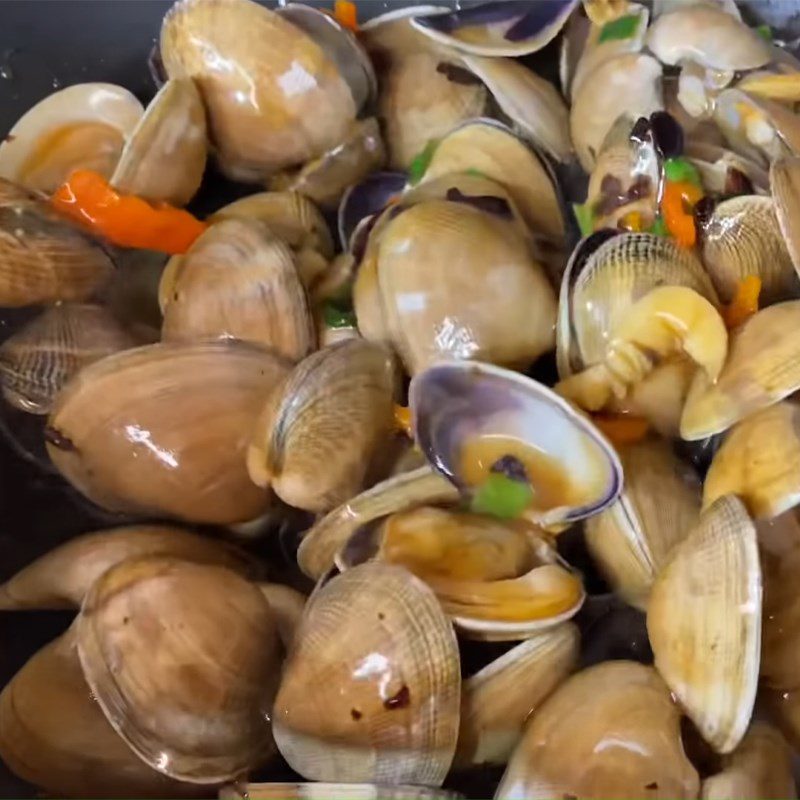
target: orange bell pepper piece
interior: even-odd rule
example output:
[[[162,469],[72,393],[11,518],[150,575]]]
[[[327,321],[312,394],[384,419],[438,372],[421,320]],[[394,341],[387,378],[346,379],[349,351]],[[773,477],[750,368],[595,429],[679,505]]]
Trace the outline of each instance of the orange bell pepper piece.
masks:
[[[703,196],[702,190],[692,183],[667,181],[664,190],[661,206],[662,214],[669,233],[680,246],[690,248],[695,246],[697,239],[697,233],[692,208]]]
[[[759,310],[759,298],[762,285],[761,279],[757,276],[749,275],[738,283],[733,299],[721,312],[727,328],[731,330],[742,324]]]
[[[357,13],[357,8],[355,3],[348,0],[335,0],[334,9],[334,18],[344,27],[354,32],[358,30]]]
[[[404,433],[412,439],[413,435],[410,409],[408,407],[399,405],[394,405],[394,420],[397,430]]]
[[[644,439],[650,428],[649,422],[644,418],[626,414],[596,414],[591,417],[592,421],[601,432],[616,446],[636,443]]]
[[[52,206],[58,211],[71,218],[101,237],[118,246],[153,250],[173,254],[184,254],[193,243],[206,229],[207,225],[184,210],[165,204],[151,204],[139,197],[121,194],[114,190],[100,174],[89,170],[76,170],[63,185],[56,190],[51,199]]]

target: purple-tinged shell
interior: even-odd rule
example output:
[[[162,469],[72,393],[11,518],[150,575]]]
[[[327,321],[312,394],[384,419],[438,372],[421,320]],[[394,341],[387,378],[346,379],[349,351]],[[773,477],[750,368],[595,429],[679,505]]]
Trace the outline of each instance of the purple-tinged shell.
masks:
[[[570,523],[598,513],[613,503],[621,492],[623,477],[622,468],[614,448],[587,418],[547,387],[521,374],[485,363],[453,361],[437,364],[416,375],[411,382],[409,396],[413,427],[418,444],[431,465],[464,492],[468,489],[460,478],[459,460],[462,443],[472,437],[497,435],[512,437],[545,454],[559,463],[582,495],[580,504],[541,509],[536,520],[545,525]]]
[[[385,207],[391,198],[403,191],[407,181],[406,173],[399,172],[378,172],[370,175],[362,181],[347,189],[340,202],[338,213],[338,235],[343,249],[348,250],[354,232],[362,220],[379,212]]]

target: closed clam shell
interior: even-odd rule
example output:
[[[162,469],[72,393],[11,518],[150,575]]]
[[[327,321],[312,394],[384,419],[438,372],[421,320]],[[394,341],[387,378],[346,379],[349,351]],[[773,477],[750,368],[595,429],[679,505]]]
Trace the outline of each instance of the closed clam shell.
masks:
[[[762,583],[755,529],[743,504],[732,495],[718,500],[704,511],[698,523],[675,548],[671,559],[655,580],[648,605],[647,627],[656,667],[704,738],[718,752],[729,753],[739,744],[747,728],[754,704],[758,678],[761,638],[761,605]]]
[[[534,713],[501,781],[495,796],[499,800],[564,797],[601,798],[695,798],[699,788],[699,776],[683,751],[680,728],[680,710],[673,701],[667,687],[653,668],[629,661],[613,661],[590,667],[567,679]]]
[[[100,245],[51,209],[45,201],[8,181],[0,178],[0,306],[20,306],[55,302],[61,300],[85,300],[107,283],[113,273],[113,262]]]
[[[310,37],[286,19],[250,0],[179,0],[165,16],[161,31],[160,50],[169,78],[195,78],[208,112],[210,135],[216,147],[218,161],[228,177],[256,182],[283,168],[312,160],[340,142],[357,113],[353,95],[336,65]]]
[[[684,439],[697,440],[720,432],[754,412],[775,404],[800,388],[800,341],[795,333],[800,322],[800,301],[788,301],[762,309],[731,333],[727,360],[716,382],[712,384],[699,372],[695,377],[684,406],[681,421],[681,435]]]
[[[178,517],[193,521],[222,524],[253,519],[266,508],[268,497],[250,481],[245,464],[247,442],[265,398],[288,371],[288,363],[275,354],[239,343],[151,344],[111,356],[84,368],[58,397],[48,422],[48,451],[56,467],[76,488],[103,507],[135,513]]]
[[[372,457],[388,439],[393,429],[393,403],[395,391],[395,370],[390,352],[381,346],[358,338],[330,346],[313,354],[296,367],[279,390],[271,397],[256,426],[247,459],[250,476],[260,486],[271,486],[282,499],[293,506],[316,512],[327,511],[359,493]]]
[[[83,675],[76,648],[74,627],[34,654],[5,686],[0,696],[0,756],[7,768],[20,778],[55,796],[95,798],[122,797],[196,797],[197,787],[175,781],[144,763],[117,734],[94,699]]]
[[[207,150],[205,110],[197,87],[190,78],[168,80],[149,105],[144,115],[128,140],[111,177],[111,184],[120,192],[139,196],[152,202],[165,202],[178,206],[186,205],[198,190],[205,170]]]
[[[487,119],[469,120],[453,130],[438,143],[423,177],[424,183],[448,174],[476,170],[485,177],[502,185],[511,196],[528,224],[534,232],[556,239],[564,235],[564,224],[560,204],[553,180],[541,160],[528,146],[501,123]]]
[[[741,498],[754,518],[769,519],[777,516],[800,503],[800,406],[788,401],[784,401],[747,417],[732,428],[714,457],[704,482],[703,501],[706,507],[725,494],[735,494]]]
[[[700,510],[700,486],[696,475],[674,455],[669,445],[660,439],[650,439],[619,448],[625,479],[619,499],[609,508],[585,521],[586,541],[591,553],[612,586],[627,602],[640,608],[645,608],[653,582],[669,558],[673,548],[696,524]]]
[[[441,785],[450,767],[455,750],[459,727],[460,677],[458,653],[454,632],[430,589],[402,568],[371,562],[346,571],[317,590],[306,611],[285,665],[273,715],[275,740],[282,755],[293,769],[312,780]]]
[[[762,285],[760,300],[761,306],[800,296],[800,284],[776,217],[774,201],[770,198],[752,195],[744,195],[726,200],[719,204],[703,227],[702,244],[702,259],[723,303],[729,303],[735,294],[737,285],[745,278],[751,275],[759,277]]]
[[[288,649],[291,645],[303,614],[307,598],[304,594],[283,584],[262,582],[257,585],[267,601],[273,613],[280,637],[285,649]]]
[[[704,800],[744,800],[761,797],[793,799],[797,797],[792,767],[792,753],[786,741],[779,731],[766,722],[754,720],[737,749],[722,758],[721,769],[703,781],[700,797]]]
[[[769,184],[773,199],[775,211],[781,232],[796,271],[800,274],[800,224],[797,220],[800,215],[800,158],[794,157],[786,157],[775,161],[771,164],[769,176]]]
[[[534,259],[529,242],[521,234],[512,216],[498,215],[470,205],[468,197],[465,202],[433,201],[419,203],[390,220],[377,244],[377,285],[387,330],[409,373],[414,374],[438,359],[479,359],[509,366],[524,366],[554,346],[555,298],[542,266]],[[357,298],[356,311],[360,328],[363,305]],[[355,287],[370,279],[368,273],[358,275]],[[372,338],[370,330],[361,329],[366,338]]]
[[[166,555],[203,563],[217,563],[242,572],[254,567],[244,553],[230,544],[173,527],[149,525],[139,525],[94,532],[75,537],[47,552],[0,585],[0,610],[77,608],[94,583],[106,570],[127,559],[150,555]]]
[[[548,695],[569,676],[577,661],[580,637],[577,628],[570,622],[544,631],[519,644],[489,664],[463,683],[460,733],[454,764],[454,768],[467,768],[473,765],[506,763],[523,734],[526,722]]]
[[[660,15],[650,27],[647,37],[647,46],[664,64],[675,65],[683,61],[693,61],[713,70],[746,70],[763,66],[772,59],[770,44],[743,22],[719,7],[706,3],[683,7]]]
[[[234,777],[258,765],[273,752],[269,713],[277,688],[282,651],[274,616],[259,588],[226,567],[155,556],[124,561],[104,573],[85,598],[76,625],[78,654],[88,683],[96,699],[116,731],[145,763],[171,776],[195,783],[214,783]]]
[[[315,339],[313,321],[292,252],[287,245],[271,232],[267,224],[253,219],[232,218],[218,222],[205,231],[182,258],[174,274],[162,279],[170,281],[163,311],[162,337],[164,341],[188,341],[218,338],[235,338],[266,346],[294,361],[304,357],[313,348]]]
[[[422,786],[382,784],[330,783],[317,782],[309,783],[239,783],[222,788],[219,794],[220,800],[341,800],[344,796],[350,800],[455,800],[462,795],[445,790]]]
[[[607,233],[598,232],[595,239],[583,240],[589,246],[595,241],[600,243],[583,259],[576,250],[562,282],[558,325],[559,369],[569,370],[570,359],[574,362],[572,369],[586,367],[603,360],[612,332],[618,325],[627,309],[651,290],[661,285],[682,286],[695,290],[716,305],[717,297],[710,280],[698,258],[687,249],[679,248],[672,240],[646,233],[625,233],[610,237]]]
[[[0,385],[6,400],[16,407],[32,413],[43,414],[48,413],[57,394],[70,378],[83,367],[113,353],[133,347],[138,343],[103,306],[65,303],[49,308],[0,345]]]
[[[593,169],[603,141],[617,119],[624,115],[634,120],[663,108],[661,85],[662,68],[658,61],[650,55],[628,53],[603,61],[591,75],[587,76],[574,98],[570,113],[570,127],[573,144],[581,164],[588,173]]]
[[[297,555],[298,563],[302,571],[311,578],[318,580],[333,566],[336,557],[352,536],[359,528],[393,513],[427,503],[456,502],[459,496],[458,491],[451,482],[426,465],[416,469],[393,476],[379,483],[338,507],[316,522],[306,533],[300,544]]]

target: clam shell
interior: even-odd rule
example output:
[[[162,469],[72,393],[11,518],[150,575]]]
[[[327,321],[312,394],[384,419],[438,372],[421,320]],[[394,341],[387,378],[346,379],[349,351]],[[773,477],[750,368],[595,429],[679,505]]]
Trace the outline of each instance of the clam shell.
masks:
[[[797,797],[792,765],[792,753],[783,736],[774,728],[765,722],[754,721],[736,750],[723,758],[720,771],[704,780],[701,788],[700,799],[705,800],[735,800],[742,798],[772,797],[790,800]]]
[[[731,301],[740,282],[750,274],[759,277],[762,283],[760,302],[765,305],[797,297],[800,293],[800,284],[778,223],[772,198],[749,195],[745,195],[725,200],[716,207],[707,223],[703,226],[702,245],[702,259],[720,297],[725,304]]]
[[[174,79],[166,82],[149,105],[138,125],[129,138],[111,177],[111,183],[119,192],[136,195],[152,202],[166,202],[176,206],[186,205],[199,189],[205,168],[207,151],[205,110],[198,90],[192,79]]]
[[[785,401],[750,415],[731,429],[713,459],[704,483],[703,502],[706,507],[725,494],[735,494],[744,502],[753,517],[760,519],[772,519],[800,503],[800,406]]]
[[[0,610],[75,608],[80,606],[87,592],[106,570],[130,558],[153,555],[171,556],[201,563],[216,563],[240,571],[247,571],[254,566],[244,553],[228,543],[197,535],[175,527],[149,525],[139,525],[88,533],[69,540],[39,557],[0,586]]]
[[[314,346],[315,336],[311,314],[292,253],[288,246],[273,234],[265,223],[253,219],[233,218],[218,222],[205,231],[182,258],[175,272],[162,280],[168,282],[163,313],[162,337],[164,341],[187,341],[220,338],[234,338],[269,347],[295,362],[308,354]]]
[[[127,797],[195,797],[198,787],[173,780],[142,762],[116,733],[93,698],[82,672],[76,649],[74,628],[37,652],[6,685],[0,695],[0,755],[8,769],[22,779],[54,795],[90,798]]]
[[[573,496],[566,498],[564,504],[551,508],[537,509],[536,521],[543,525],[570,523],[597,513],[615,501],[622,486],[622,468],[614,450],[602,435],[584,416],[546,387],[524,376],[486,364],[452,362],[433,366],[413,379],[408,393],[416,439],[431,464],[458,486],[464,488],[459,461],[461,448],[467,437],[500,435],[520,440],[526,445],[555,460],[571,478],[574,488]]]
[[[286,650],[290,648],[304,611],[307,598],[302,593],[285,585],[274,583],[260,583],[258,587],[267,601],[273,613],[281,640]]]
[[[774,208],[785,245],[789,253],[796,272],[800,275],[800,224],[796,221],[800,215],[800,158],[782,158],[773,162],[770,168],[769,179],[769,185],[773,198]]]
[[[586,172],[593,170],[604,139],[618,118],[623,115],[634,121],[641,116],[648,117],[652,112],[663,109],[661,86],[662,67],[655,58],[644,54],[628,53],[603,61],[594,72],[586,78],[579,92],[575,93],[570,113],[570,128],[573,144],[581,164]]]
[[[577,5],[577,0],[554,0],[545,4],[521,4],[513,0],[501,0],[494,2],[486,2],[447,13],[413,18],[412,23],[414,28],[440,44],[468,53],[487,56],[520,56],[533,53],[543,48],[556,37]]]
[[[52,210],[45,201],[5,180],[0,179],[0,306],[20,306],[55,302],[61,300],[85,300],[109,281],[113,272],[113,264],[106,252],[95,242]]]
[[[697,522],[700,510],[700,487],[696,475],[674,455],[669,445],[661,440],[651,439],[619,449],[625,477],[625,484],[618,500],[602,513],[585,520],[586,539],[589,550],[614,589],[630,604],[645,609],[653,582],[667,562],[673,549]]]
[[[85,83],[74,85],[48,95],[18,120],[0,145],[0,177],[17,183],[31,190],[51,193],[64,182],[72,171],[79,168],[92,169],[109,179],[117,163],[126,140],[134,131],[144,112],[142,105],[132,93],[122,87],[106,83]]]
[[[570,796],[586,798],[640,798],[644,796],[667,799],[696,797],[699,787],[698,775],[683,751],[680,728],[680,711],[673,701],[667,687],[653,668],[629,661],[613,661],[591,667],[567,679],[534,713],[501,781],[495,796],[498,800],[524,800]]]
[[[374,486],[330,512],[309,529],[300,544],[297,555],[298,564],[305,574],[318,581],[334,564],[335,558],[356,530],[374,520],[380,519],[393,513],[427,503],[446,502],[455,502],[460,495],[451,482],[426,466],[392,477]]]
[[[727,360],[716,382],[712,384],[701,374],[697,374],[690,389],[681,418],[681,437],[690,440],[702,439],[722,431],[754,412],[775,404],[800,388],[800,342],[795,334],[800,321],[800,301],[788,301],[762,309],[731,334]]]
[[[379,446],[387,440],[393,428],[393,404],[395,389],[395,368],[390,354],[385,348],[361,339],[353,339],[320,350],[298,365],[280,389],[271,397],[256,426],[247,459],[250,476],[260,486],[271,486],[282,499],[293,506],[316,512],[327,511],[356,495],[361,489],[371,459]]]
[[[540,158],[506,127],[498,122],[484,118],[469,121],[455,128],[438,143],[423,178],[424,183],[450,174],[476,170],[483,176],[503,186],[509,193],[532,230],[557,240],[563,236],[564,226],[560,203],[553,180]]]
[[[349,86],[328,54],[292,22],[250,0],[179,0],[164,17],[159,46],[169,78],[195,78],[208,112],[210,132],[222,170],[231,178],[256,182],[283,168],[303,163],[320,156],[343,139],[358,110]]]
[[[462,686],[461,725],[454,765],[456,769],[486,764],[505,764],[522,736],[526,722],[553,690],[565,680],[577,662],[580,638],[577,627],[570,623],[565,623],[536,635],[517,645],[465,681]]]
[[[406,174],[401,172],[375,172],[346,190],[341,199],[337,216],[337,225],[340,245],[345,251],[349,248],[355,231],[362,221],[382,211],[391,199],[400,194],[406,186],[407,178]]]
[[[683,61],[693,61],[707,68],[718,70],[732,71],[753,69],[767,64],[772,58],[769,44],[752,29],[735,17],[717,6],[705,3],[680,8],[660,15],[650,27],[647,37],[647,45],[657,58],[665,64],[676,65]]]
[[[761,634],[761,575],[755,529],[741,501],[730,495],[714,502],[701,516],[699,522],[675,548],[671,560],[657,577],[651,592],[647,617],[647,627],[656,667],[704,738],[718,752],[729,753],[739,744],[747,728],[754,704],[758,678]]]
[[[48,452],[56,467],[78,490],[107,509],[148,515],[181,517],[192,521],[222,524],[253,519],[266,508],[268,497],[250,481],[245,464],[246,443],[266,396],[288,371],[288,364],[277,355],[239,343],[151,344],[111,356],[84,368],[59,396],[49,419]]]
[[[274,710],[274,733],[278,748],[291,767],[308,779],[345,782],[412,783],[439,786],[447,774],[455,751],[459,723],[460,677],[456,638],[431,590],[400,567],[372,563],[356,567],[332,579],[316,592],[301,623],[285,666]]]
[[[66,303],[49,308],[0,345],[0,384],[5,399],[15,407],[35,414],[48,414],[56,396],[71,377],[83,367],[113,353],[133,347],[138,343],[103,306]]]
[[[349,800],[456,800],[460,795],[450,791],[423,786],[382,784],[330,783],[316,782],[312,783],[238,783],[222,789],[219,794],[220,800],[341,800],[345,797]]]
[[[83,602],[76,629],[78,653],[89,687],[115,730],[144,762],[166,774],[194,783],[214,783],[238,776],[243,771],[259,765],[273,750],[269,714],[279,678],[282,649],[271,609],[258,587],[224,567],[161,557],[130,559],[110,569],[95,583]],[[153,643],[158,645],[158,659],[153,659]]]

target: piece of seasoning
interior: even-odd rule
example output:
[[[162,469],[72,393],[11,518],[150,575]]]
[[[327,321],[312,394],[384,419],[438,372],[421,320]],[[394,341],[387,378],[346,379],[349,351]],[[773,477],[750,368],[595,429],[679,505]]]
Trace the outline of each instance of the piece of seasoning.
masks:
[[[582,237],[586,237],[592,233],[594,224],[592,208],[587,202],[583,204],[572,204],[573,212]]]
[[[151,204],[137,196],[120,194],[112,188],[103,176],[90,170],[76,170],[62,186],[58,188],[51,198],[51,204],[59,212],[71,218],[95,234],[118,246],[151,250],[171,254],[183,254],[207,228],[207,224],[197,219],[186,211],[166,204]]]
[[[598,45],[608,41],[629,39],[635,35],[640,22],[640,17],[635,14],[621,16],[608,22],[601,29],[598,39]]]
[[[641,232],[643,229],[643,221],[642,214],[637,211],[631,211],[626,214],[619,220],[618,227],[624,230],[634,232]]]
[[[328,301],[323,308],[323,318],[326,325],[331,328],[347,328],[356,327],[356,319],[355,314],[352,310],[342,308],[333,302]]]
[[[352,31],[358,31],[359,28],[357,20],[357,8],[356,3],[349,0],[335,0],[334,7],[334,18],[344,27]]]
[[[686,182],[694,184],[696,186],[701,187],[702,183],[700,175],[696,167],[688,159],[677,157],[665,159],[664,166],[664,173],[667,180],[675,182]]]
[[[413,438],[413,431],[411,417],[411,412],[409,407],[395,404],[393,409],[394,421],[396,429],[404,433],[411,438]]]
[[[761,24],[754,29],[757,34],[762,38],[768,42],[773,42],[773,35],[772,30],[770,26],[766,24]]]
[[[761,279],[754,275],[750,275],[738,282],[734,296],[730,304],[723,308],[722,313],[726,326],[730,330],[738,327],[759,311],[759,298],[762,285]]]
[[[531,503],[534,497],[533,487],[526,481],[514,480],[499,472],[491,472],[484,483],[474,491],[471,501],[470,508],[473,513],[485,514],[504,519],[513,519],[518,517]]]
[[[438,140],[432,138],[425,146],[414,158],[409,168],[409,184],[413,186],[417,185],[422,179],[429,166],[438,145]]]
[[[695,246],[697,239],[697,231],[693,211],[694,206],[699,202],[703,195],[702,189],[689,182],[678,182],[666,181],[661,206],[661,211],[668,230],[673,239],[682,247],[691,248]]]
[[[594,414],[591,419],[598,429],[616,446],[636,443],[644,439],[650,428],[649,422],[641,417],[625,414]]]

